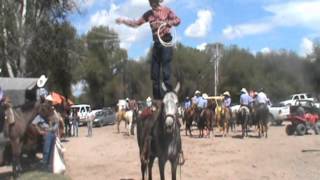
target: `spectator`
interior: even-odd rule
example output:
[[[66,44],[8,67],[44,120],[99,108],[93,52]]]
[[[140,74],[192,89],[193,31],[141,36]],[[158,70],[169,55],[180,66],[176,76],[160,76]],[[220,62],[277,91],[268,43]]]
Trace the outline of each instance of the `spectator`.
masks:
[[[78,137],[79,120],[79,115],[78,117],[77,110],[75,109],[73,109],[72,118],[73,135],[73,136],[77,136]]]
[[[42,114],[38,114],[34,120],[32,121],[32,125],[37,129],[38,133],[42,135],[43,137],[44,142],[43,147],[43,158],[41,162],[46,168],[50,167],[50,161],[53,148],[53,147],[58,130],[59,124],[59,122],[49,122],[49,120],[44,118]],[[46,101],[52,102],[52,98],[50,95],[45,98]]]
[[[92,137],[92,128],[93,122],[95,118],[95,116],[94,112],[90,112],[89,115],[87,123],[88,134],[87,135],[88,137]]]

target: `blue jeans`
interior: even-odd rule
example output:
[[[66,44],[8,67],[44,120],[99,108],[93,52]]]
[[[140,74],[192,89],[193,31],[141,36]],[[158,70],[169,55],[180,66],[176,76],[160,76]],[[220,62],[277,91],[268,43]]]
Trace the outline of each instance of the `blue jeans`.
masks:
[[[78,128],[79,124],[78,121],[73,121],[72,125],[73,129],[73,136],[78,136]]]
[[[43,154],[43,159],[45,164],[49,165],[50,161],[51,155],[53,148],[55,138],[55,134],[52,132],[48,132],[48,134],[44,136]]]
[[[162,68],[162,75],[163,81],[165,85],[168,90],[172,90],[172,86],[170,82],[171,72],[171,64],[173,52],[173,48],[171,47],[165,47],[158,42],[155,42],[153,46],[152,52],[151,73],[151,79],[153,82],[153,95],[154,99],[158,100],[162,99],[163,93],[161,89],[160,69]]]

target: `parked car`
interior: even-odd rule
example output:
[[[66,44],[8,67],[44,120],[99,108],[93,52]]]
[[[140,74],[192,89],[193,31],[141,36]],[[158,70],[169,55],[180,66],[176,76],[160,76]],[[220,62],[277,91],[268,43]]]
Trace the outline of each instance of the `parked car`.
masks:
[[[112,124],[114,124],[116,119],[116,115],[115,111],[111,108],[106,108],[102,109],[94,110],[91,112],[95,114],[95,119],[93,121],[93,125],[96,127],[101,127],[105,125]]]
[[[308,100],[312,101],[316,100],[310,95],[312,94],[303,93],[299,93],[301,94],[294,94],[290,96],[287,100],[283,101],[282,101],[279,103],[285,106],[289,106],[294,105],[297,100]]]
[[[290,107],[290,113],[293,114],[311,113],[315,113],[320,115],[320,112],[319,103],[313,102],[315,101],[307,100],[296,100],[294,104]],[[299,110],[302,111],[304,112],[299,112]]]
[[[80,104],[78,105],[72,105],[71,108],[71,112],[73,112],[74,108],[78,114],[79,118],[79,124],[81,125],[85,125],[87,123],[89,116],[89,115],[91,111],[91,106],[87,104]]]

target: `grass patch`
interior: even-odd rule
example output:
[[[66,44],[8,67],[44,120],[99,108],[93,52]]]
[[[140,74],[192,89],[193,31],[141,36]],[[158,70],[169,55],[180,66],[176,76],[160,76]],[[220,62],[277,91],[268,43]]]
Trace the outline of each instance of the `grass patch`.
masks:
[[[20,178],[22,180],[70,180],[72,179],[64,175],[59,175],[46,172],[38,171],[33,171],[31,172],[27,172],[22,174]]]

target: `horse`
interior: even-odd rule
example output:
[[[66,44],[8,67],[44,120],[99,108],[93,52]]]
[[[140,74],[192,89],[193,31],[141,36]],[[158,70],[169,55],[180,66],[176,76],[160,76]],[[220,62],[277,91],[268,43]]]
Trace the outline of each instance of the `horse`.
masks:
[[[213,135],[213,123],[214,115],[213,111],[209,108],[205,108],[202,112],[202,114],[200,118],[201,120],[199,121],[204,123],[203,124],[204,126],[199,129],[200,133],[199,134],[200,137],[204,137],[203,131],[205,128],[206,132],[206,134],[209,138],[212,133]]]
[[[191,128],[192,124],[195,120],[197,115],[196,114],[196,108],[197,108],[195,104],[192,104],[192,106],[184,111],[183,121],[185,122],[185,133],[186,137],[188,134],[188,130],[190,135],[192,138],[192,133]]]
[[[229,128],[231,128],[230,124],[231,125],[232,116],[231,112],[232,113],[230,109],[227,107],[222,107],[221,116],[221,120],[223,128],[223,136],[225,137],[227,136],[229,132]]]
[[[215,124],[220,132],[221,132],[221,124],[222,126],[221,121],[222,115],[221,117],[222,111],[222,107],[219,105],[217,103],[214,109],[215,115],[214,114]]]
[[[259,132],[258,136],[261,137],[261,135],[266,137],[265,138],[269,137],[268,136],[268,118],[269,112],[268,108],[266,104],[259,104],[255,106],[256,116],[256,117],[258,124],[258,130],[259,128],[258,134]]]
[[[60,117],[56,112],[53,107],[49,102],[46,101],[42,103],[38,102],[30,102],[16,108],[12,108],[9,103],[5,103],[4,108],[5,113],[4,116],[0,117],[0,121],[4,121],[4,131],[6,135],[9,139],[11,147],[12,159],[13,177],[16,178],[19,176],[22,170],[20,161],[20,157],[22,150],[23,143],[26,136],[27,129],[33,119],[39,114],[40,114],[50,122],[58,122]]]
[[[125,123],[125,127],[126,127],[128,131],[128,135],[134,135],[134,128],[133,124],[134,118],[134,112],[133,110],[129,110],[127,111],[124,109],[118,108],[118,112],[116,113],[117,127],[117,133],[120,133],[120,126],[119,128],[121,121],[124,121]]]
[[[166,161],[170,160],[171,166],[171,172],[172,180],[176,180],[176,172],[182,152],[182,148],[179,123],[177,116],[177,108],[178,98],[177,93],[180,87],[179,82],[174,91],[167,91],[167,90],[162,83],[162,88],[166,91],[164,96],[162,101],[158,101],[156,104],[158,109],[148,118],[143,121],[139,120],[137,127],[138,127],[138,131],[137,135],[140,154],[141,166],[142,179],[144,180],[146,171],[148,169],[149,180],[153,179],[152,178],[152,171],[153,163],[156,157],[158,157],[159,168],[160,174],[160,179],[164,180],[165,168]],[[149,153],[143,154],[145,149]],[[146,159],[142,158],[146,156]]]
[[[250,111],[248,107],[246,106],[242,106],[239,108],[238,115],[238,119],[240,122],[242,129],[242,138],[244,137],[248,137],[248,124],[250,117]]]

